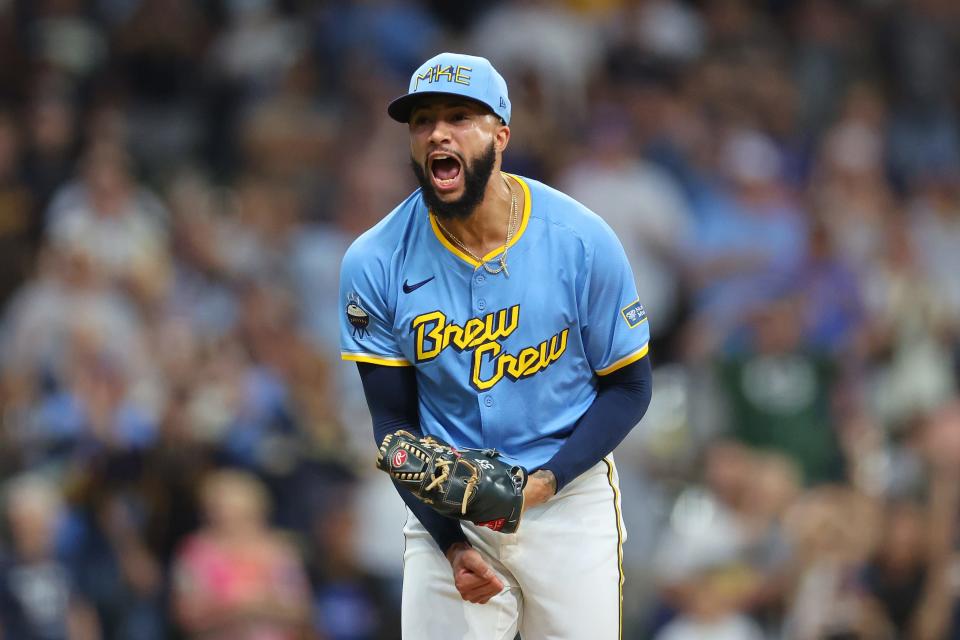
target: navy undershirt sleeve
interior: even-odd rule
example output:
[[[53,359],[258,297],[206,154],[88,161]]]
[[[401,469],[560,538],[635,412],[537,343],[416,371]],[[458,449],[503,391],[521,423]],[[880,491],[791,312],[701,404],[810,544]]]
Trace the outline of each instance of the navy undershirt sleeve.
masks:
[[[568,438],[553,457],[539,468],[552,471],[557,479],[557,492],[569,482],[597,463],[613,450],[642,418],[648,408],[652,394],[652,371],[648,355],[635,362],[599,379],[598,394],[589,408],[577,422]]]
[[[418,436],[422,435],[419,420],[416,377],[413,367],[392,367],[358,362],[358,369],[373,423],[374,437],[378,448],[385,436],[401,429],[408,431]],[[456,542],[465,542],[466,538],[457,520],[442,516],[427,505],[421,502],[406,489],[394,483],[398,493],[444,553]]]

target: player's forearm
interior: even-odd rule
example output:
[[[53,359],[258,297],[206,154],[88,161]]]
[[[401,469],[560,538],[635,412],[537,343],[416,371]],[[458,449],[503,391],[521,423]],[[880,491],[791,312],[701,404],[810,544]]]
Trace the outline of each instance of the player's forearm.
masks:
[[[601,460],[615,448],[641,419],[647,410],[652,394],[652,371],[648,356],[601,379],[600,389],[593,403],[576,424],[572,433],[553,457],[540,468],[554,472],[558,490]]]
[[[459,521],[444,517],[435,511],[429,506],[420,501],[406,489],[394,483],[395,488],[408,507],[435,541],[442,552],[446,554],[452,545],[459,543],[466,543],[466,537],[460,526]]]
[[[378,447],[386,435],[401,429],[420,435],[415,372],[409,367],[388,367],[363,363],[357,363],[373,425],[374,437]],[[444,517],[420,501],[408,491],[394,483],[395,487],[407,506],[414,514],[438,545],[441,551],[446,552],[452,544],[467,541],[458,521]]]
[[[389,367],[358,362],[357,366],[361,379],[366,401],[372,418],[374,439],[378,447],[385,436],[400,429],[406,430],[421,436],[417,403],[417,393],[415,373],[411,367]]]

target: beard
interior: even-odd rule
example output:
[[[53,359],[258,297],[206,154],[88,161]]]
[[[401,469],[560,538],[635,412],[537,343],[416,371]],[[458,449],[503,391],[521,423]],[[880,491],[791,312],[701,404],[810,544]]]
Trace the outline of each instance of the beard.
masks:
[[[484,197],[486,187],[492,174],[496,159],[495,146],[492,141],[487,150],[467,164],[461,156],[462,171],[464,172],[464,192],[456,201],[446,202],[440,199],[424,169],[415,159],[411,158],[411,166],[420,185],[425,202],[433,213],[439,217],[448,220],[455,219],[462,220],[468,218],[482,201]]]

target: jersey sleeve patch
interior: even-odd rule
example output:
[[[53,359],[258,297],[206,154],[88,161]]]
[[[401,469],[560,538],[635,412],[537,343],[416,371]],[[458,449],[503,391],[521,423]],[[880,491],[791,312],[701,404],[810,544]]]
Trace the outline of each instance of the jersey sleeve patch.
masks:
[[[345,307],[345,312],[348,322],[352,329],[352,336],[360,341],[369,334],[368,329],[371,321],[371,317],[364,307],[359,295],[351,291],[347,297],[347,301]]]
[[[646,311],[638,299],[621,309],[620,313],[629,328],[634,329],[647,320]]]

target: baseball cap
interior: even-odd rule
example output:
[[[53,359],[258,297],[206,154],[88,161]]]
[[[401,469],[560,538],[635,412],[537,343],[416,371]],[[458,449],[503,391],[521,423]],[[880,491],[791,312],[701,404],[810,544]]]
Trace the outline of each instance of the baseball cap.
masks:
[[[408,123],[410,115],[417,102],[424,97],[438,95],[453,95],[468,98],[481,103],[487,107],[508,125],[510,120],[511,106],[505,80],[486,58],[456,53],[445,52],[437,55],[424,62],[411,76],[408,93],[393,100],[388,107],[388,113],[395,121]]]

